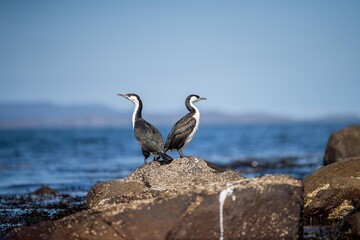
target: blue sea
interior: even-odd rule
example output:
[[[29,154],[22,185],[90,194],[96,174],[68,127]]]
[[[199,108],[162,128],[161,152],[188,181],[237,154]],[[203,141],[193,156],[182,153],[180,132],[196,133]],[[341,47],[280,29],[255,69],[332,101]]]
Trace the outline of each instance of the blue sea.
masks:
[[[67,194],[84,196],[92,185],[97,182],[126,177],[132,171],[143,163],[143,157],[138,144],[134,137],[132,129],[126,128],[93,129],[44,129],[0,130],[0,194],[25,194],[45,185]],[[349,123],[289,123],[287,124],[256,124],[201,126],[193,141],[182,151],[185,155],[198,157],[223,166],[233,166],[233,169],[248,177],[254,177],[266,174],[280,173],[289,174],[300,180],[321,166],[326,144],[329,136],[336,131],[349,125]],[[171,127],[159,128],[165,138]],[[171,156],[178,157],[178,152],[170,152]]]

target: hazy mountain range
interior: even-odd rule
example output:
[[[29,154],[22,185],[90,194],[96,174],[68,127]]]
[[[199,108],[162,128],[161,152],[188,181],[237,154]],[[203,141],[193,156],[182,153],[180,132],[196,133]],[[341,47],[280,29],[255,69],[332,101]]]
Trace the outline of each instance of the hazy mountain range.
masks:
[[[131,117],[132,111],[121,112],[121,111],[100,105],[63,105],[48,103],[0,103],[0,129],[25,128],[48,128],[53,127],[57,128],[68,127],[108,127],[131,126]],[[329,116],[321,118],[308,120],[289,118],[291,117],[260,113],[229,114],[218,112],[208,112],[202,111],[201,120],[202,124],[229,124],[252,123],[283,123],[305,121],[345,122],[360,123],[360,116]],[[172,125],[187,112],[184,108],[183,112],[166,114],[164,113],[143,115],[150,122],[157,125]]]

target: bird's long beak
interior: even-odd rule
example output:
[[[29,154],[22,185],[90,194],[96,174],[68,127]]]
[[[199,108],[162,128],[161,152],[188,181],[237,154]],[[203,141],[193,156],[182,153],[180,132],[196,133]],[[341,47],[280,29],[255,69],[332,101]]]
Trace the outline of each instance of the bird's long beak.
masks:
[[[207,100],[207,98],[203,98],[201,97],[197,99],[196,102],[203,100]]]
[[[116,95],[121,96],[123,96],[121,97],[127,98],[127,95],[126,94],[122,94],[120,93]]]

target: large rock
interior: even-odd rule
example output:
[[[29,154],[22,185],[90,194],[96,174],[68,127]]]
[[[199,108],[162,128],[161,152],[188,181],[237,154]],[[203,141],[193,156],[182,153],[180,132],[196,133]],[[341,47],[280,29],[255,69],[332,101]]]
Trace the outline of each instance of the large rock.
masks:
[[[307,224],[335,224],[341,222],[350,214],[360,207],[360,157],[358,158],[353,158],[334,163],[321,168],[306,178],[304,179],[305,203],[304,207]]]
[[[324,159],[324,166],[335,162],[342,161],[348,158],[356,157],[360,157],[360,125],[353,125],[355,126],[350,126],[343,129],[331,135],[327,143]]]
[[[96,207],[53,222],[45,222],[29,227],[17,228],[6,235],[4,239],[120,239],[219,239],[220,235],[227,239],[297,239],[301,237],[302,231],[301,217],[303,198],[303,187],[301,182],[285,175],[270,175],[259,178],[237,180],[230,183],[215,183],[201,184],[197,187],[191,185],[192,191],[180,191],[179,195],[171,195],[166,198],[151,198],[118,204],[95,204],[96,201],[92,202]],[[134,182],[118,191],[127,191]],[[197,169],[188,169],[196,175],[200,174]],[[138,191],[142,192],[143,188],[139,186],[130,195]],[[191,175],[187,181],[184,174],[184,182],[193,182]],[[159,180],[159,188],[166,185]],[[180,188],[187,188],[183,184],[179,183]],[[149,182],[156,185],[155,180]],[[164,183],[167,178],[163,178]]]
[[[234,171],[225,171],[203,160],[191,157],[174,160],[171,164],[162,165],[157,162],[138,167],[128,178],[96,184],[89,192],[87,198],[88,210],[69,216],[57,221],[43,222],[33,226],[15,229],[6,235],[5,239],[217,239],[221,236],[230,239],[238,238],[251,239],[295,239],[300,237],[302,233],[301,219],[303,200],[303,189],[302,182],[285,175],[270,175],[253,179],[246,179]]]
[[[199,187],[217,183],[215,184],[223,185],[227,183],[243,179],[245,178],[233,171],[226,171],[208,162],[198,158],[192,157],[175,159],[171,164],[166,164],[162,165],[158,162],[154,161],[149,164],[139,167],[126,178],[97,184],[89,191],[87,198],[87,206],[90,208],[97,208],[105,206],[103,205],[131,202],[130,201],[156,198],[161,199],[180,194],[184,192],[190,192]]]

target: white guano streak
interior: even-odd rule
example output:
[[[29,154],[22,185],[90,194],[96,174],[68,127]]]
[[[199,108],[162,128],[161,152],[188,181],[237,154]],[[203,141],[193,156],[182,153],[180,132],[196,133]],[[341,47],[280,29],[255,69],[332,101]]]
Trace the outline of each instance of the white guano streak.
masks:
[[[225,201],[228,196],[232,196],[232,200],[235,201],[236,197],[237,196],[232,195],[234,190],[234,186],[229,186],[228,188],[221,191],[219,195],[220,212],[219,210],[220,216],[219,218],[220,222],[220,240],[223,240],[224,238],[224,225],[223,220],[224,222],[223,215],[223,208]]]

